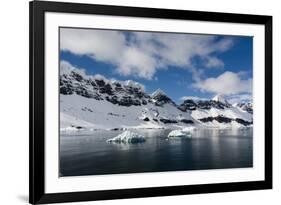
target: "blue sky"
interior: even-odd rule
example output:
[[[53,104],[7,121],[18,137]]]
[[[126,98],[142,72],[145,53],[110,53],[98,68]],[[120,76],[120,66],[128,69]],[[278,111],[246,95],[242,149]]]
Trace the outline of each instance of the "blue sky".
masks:
[[[61,31],[61,44],[60,59],[68,62],[74,66],[85,70],[88,75],[100,74],[108,78],[113,78],[119,80],[126,80],[130,79],[139,82],[144,85],[147,92],[151,93],[159,88],[165,92],[176,102],[181,102],[185,96],[189,96],[203,98],[210,98],[217,94],[223,94],[230,100],[243,100],[247,101],[251,100],[252,90],[252,75],[253,41],[252,37],[240,36],[224,36],[162,33],[142,32],[130,32],[105,30],[85,29],[71,29],[63,28]]]

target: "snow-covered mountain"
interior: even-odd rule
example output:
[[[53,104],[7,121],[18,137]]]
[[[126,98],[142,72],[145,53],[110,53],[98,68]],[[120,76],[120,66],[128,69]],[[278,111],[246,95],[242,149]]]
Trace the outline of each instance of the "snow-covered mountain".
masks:
[[[216,96],[211,100],[206,100],[202,101],[200,100],[196,102],[192,100],[185,100],[178,108],[185,112],[190,111],[192,118],[198,120],[206,126],[217,127],[241,127],[241,125],[246,126],[251,126],[253,121],[252,116],[252,111],[251,113],[239,106],[234,106],[230,104],[221,96]]]
[[[248,112],[249,113],[253,114],[253,106],[252,102],[239,102],[241,103],[236,103],[232,106],[240,108],[243,110]]]
[[[249,107],[245,108],[245,105],[239,105],[233,106],[226,101],[222,96],[216,96],[211,100],[200,101],[186,100],[180,105],[177,105],[169,96],[159,89],[150,95],[146,93],[144,87],[139,83],[132,81],[123,81],[111,80],[99,75],[92,76],[86,75],[83,71],[76,69],[72,69],[66,65],[61,67],[60,76],[60,122],[61,130],[67,130],[87,128],[92,129],[153,128],[179,128],[189,126],[221,128],[251,126],[252,122],[252,111],[249,113]]]

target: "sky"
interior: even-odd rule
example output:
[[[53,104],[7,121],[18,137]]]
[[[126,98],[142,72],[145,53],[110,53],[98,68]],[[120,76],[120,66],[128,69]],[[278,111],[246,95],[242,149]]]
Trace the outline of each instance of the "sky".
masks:
[[[109,30],[66,28],[60,28],[60,61],[65,61],[77,68],[82,69],[89,75],[99,74],[109,79],[126,80],[133,80],[143,84],[147,93],[151,93],[159,88],[163,91],[176,102],[179,103],[188,98],[195,99],[209,99],[218,94],[224,95],[226,99],[233,103],[241,101],[252,101],[252,76],[253,41],[252,37],[244,36],[228,36],[193,34],[150,32],[140,32]]]

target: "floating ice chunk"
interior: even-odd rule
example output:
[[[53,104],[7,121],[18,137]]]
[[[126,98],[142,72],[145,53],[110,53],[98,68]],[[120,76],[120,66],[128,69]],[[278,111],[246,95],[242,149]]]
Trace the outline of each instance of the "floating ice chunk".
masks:
[[[174,130],[172,131],[168,134],[168,138],[177,137],[191,137],[192,135],[193,134],[189,131],[179,130]]]
[[[141,143],[146,141],[145,137],[141,135],[131,131],[126,131],[122,133],[115,137],[111,139],[107,140],[107,142],[112,143],[112,142],[115,143]]]
[[[190,127],[186,127],[180,130],[175,130],[171,131],[168,135],[169,139],[171,137],[191,137],[193,132],[198,128],[192,126]]]

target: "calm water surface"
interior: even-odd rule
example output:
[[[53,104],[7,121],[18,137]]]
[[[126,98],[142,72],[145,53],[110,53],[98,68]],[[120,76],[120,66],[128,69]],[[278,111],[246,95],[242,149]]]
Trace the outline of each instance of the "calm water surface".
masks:
[[[167,140],[167,135],[172,130],[134,130],[147,137],[145,143],[131,144],[121,144],[107,143],[106,140],[115,137],[123,131],[95,131],[86,134],[81,132],[66,135],[61,133],[60,142],[60,176],[98,175],[103,174],[133,173],[142,172],[176,171],[185,170],[218,169],[225,168],[239,168],[252,167],[253,163],[253,159],[252,150],[253,146],[252,129],[240,130],[236,129],[224,130],[205,129],[195,131],[192,138],[180,138]]]

